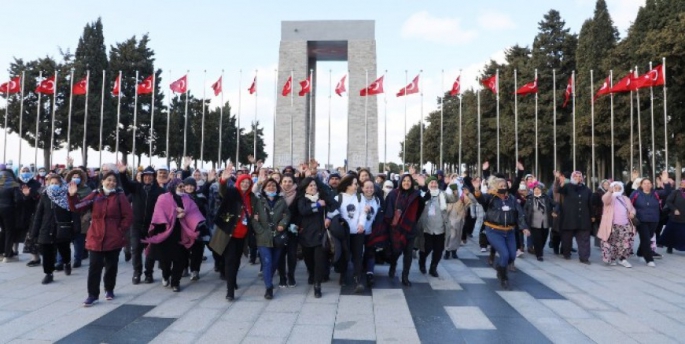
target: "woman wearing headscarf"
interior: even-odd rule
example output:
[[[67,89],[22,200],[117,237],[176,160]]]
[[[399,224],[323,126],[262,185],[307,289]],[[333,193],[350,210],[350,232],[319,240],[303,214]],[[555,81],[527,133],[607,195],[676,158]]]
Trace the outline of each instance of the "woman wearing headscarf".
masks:
[[[118,270],[118,262],[121,249],[128,244],[126,235],[132,223],[132,209],[128,200],[123,192],[117,191],[118,179],[116,174],[111,171],[102,176],[100,188],[82,199],[78,195],[78,186],[73,182],[69,184],[68,191],[69,208],[73,212],[83,213],[92,210],[92,220],[86,236],[86,248],[89,252],[90,265],[88,275],[88,296],[83,305],[88,308],[97,302],[99,298],[102,273],[104,267],[104,278],[105,296],[107,300],[113,300],[115,296],[113,291],[116,284],[116,278]]]
[[[603,216],[603,208],[604,204],[602,198],[602,197],[606,192],[610,191],[610,187],[611,181],[604,179],[599,184],[597,189],[593,192],[592,199],[592,217],[594,220],[592,224],[592,233],[596,238],[595,242],[595,246],[600,246],[599,240],[596,236],[600,224],[600,220]]]
[[[287,204],[285,200],[280,194],[280,185],[274,180],[270,178],[265,181],[261,192],[260,197],[252,199],[252,204],[254,210],[253,217],[253,226],[256,238],[256,242],[262,264],[262,270],[266,291],[264,297],[268,300],[273,299],[273,285],[272,281],[273,273],[276,269],[283,247],[274,246],[274,238],[287,229],[290,219],[290,212]]]
[[[530,228],[530,232],[533,239],[533,244],[534,252],[538,261],[543,261],[544,246],[547,240],[549,233],[549,229],[552,225],[553,217],[557,217],[554,211],[554,203],[544,190],[543,184],[537,183],[533,188],[531,194],[527,196],[527,200],[524,205],[524,210],[526,217],[526,221]]]
[[[171,287],[174,292],[180,292],[180,280],[189,258],[189,250],[193,245],[198,237],[200,226],[204,225],[205,219],[196,204],[184,191],[184,184],[179,178],[173,178],[167,186],[167,192],[159,196],[156,203],[148,233],[148,238],[142,241],[151,245],[145,250],[154,260],[158,261],[162,272],[164,287]]]
[[[75,213],[73,246],[74,244],[74,252],[73,267],[77,268],[81,267],[83,257],[85,249],[85,242],[86,234],[91,218],[91,214],[90,211],[82,214]],[[86,173],[78,168],[67,173],[66,178],[66,184],[73,182],[78,185],[78,192],[79,197],[84,198],[92,192],[92,189],[87,185],[88,178]],[[57,264],[63,263],[61,256]]]
[[[297,263],[298,233],[300,226],[299,222],[297,197],[298,193],[297,186],[292,175],[288,174],[281,176],[274,172],[270,178],[277,180],[273,176],[277,174],[280,179],[281,193],[283,198],[288,206],[291,215],[287,230],[288,230],[288,241],[286,246],[282,251],[279,259],[278,270],[280,278],[279,285],[280,288],[288,287],[292,288],[296,286],[295,276],[295,271]]]
[[[429,274],[434,277],[439,277],[437,270],[437,266],[442,257],[442,252],[445,247],[445,233],[450,231],[450,223],[447,213],[448,207],[448,203],[454,203],[457,197],[452,194],[446,194],[440,187],[439,180],[432,176],[427,179],[427,184],[428,190],[422,199],[422,201],[425,205],[419,220],[419,227],[423,232],[423,248],[419,253],[419,268],[422,274],[426,274],[426,260],[428,256],[432,254]]]
[[[667,248],[667,253],[672,254],[674,249],[681,251],[685,251],[685,177],[680,182],[680,188],[671,192],[666,200],[666,204],[669,210],[668,220],[664,229],[658,240],[658,244]]]
[[[198,236],[190,250],[188,267],[185,268],[183,275],[185,277],[190,269],[190,281],[198,281],[199,279],[200,268],[204,258],[205,240],[208,241],[210,237],[210,233],[206,221],[198,229]],[[188,177],[183,180],[183,192],[194,202],[203,218],[207,219],[207,199],[204,192],[199,187],[199,182],[203,180],[201,175],[198,177],[196,172],[193,177]],[[198,172],[199,170],[194,171]]]
[[[0,229],[0,243],[2,251],[0,253],[4,254],[3,262],[7,263],[16,260],[14,249],[15,237],[18,235],[16,227],[16,210],[17,202],[21,196],[19,189],[19,185],[12,171],[4,168],[6,167],[0,164]]]
[[[413,243],[418,231],[417,224],[420,216],[426,203],[420,201],[421,197],[419,192],[415,187],[415,182],[410,174],[403,174],[400,179],[398,188],[391,191],[385,201],[385,222],[389,227],[390,247],[391,253],[389,275],[390,278],[394,278],[396,271],[397,261],[400,255],[404,255],[403,259],[402,284],[406,286],[412,286],[408,278],[412,260]]]
[[[581,263],[589,265],[590,249],[590,233],[592,226],[592,192],[583,182],[583,173],[576,171],[571,174],[570,183],[565,184],[565,176],[561,175],[555,185],[555,189],[565,198],[561,206],[561,218],[560,226],[562,245],[562,253],[565,259],[571,259],[571,251],[573,239],[575,237],[578,247],[579,258]]]
[[[624,190],[623,183],[619,182],[612,182],[602,197],[603,205],[603,212],[597,235],[602,241],[602,257],[604,262],[611,265],[616,265],[616,262],[627,268],[633,267],[627,260],[633,253],[633,245],[635,229],[630,221],[635,217],[635,209],[627,196],[624,195]]]
[[[660,220],[661,206],[661,200],[667,199],[672,189],[671,183],[664,182],[664,190],[654,190],[651,179],[647,178],[637,178],[634,183],[635,191],[631,192],[630,199],[636,211],[636,216],[639,221],[637,228],[637,232],[639,236],[640,242],[637,253],[637,257],[643,257],[648,267],[655,267],[654,258],[658,255],[652,249],[651,242]],[[665,170],[662,174],[662,180],[668,180],[668,174]]]
[[[20,170],[18,183],[21,194],[17,201],[16,211],[17,221],[17,230],[22,237],[21,233],[25,233],[23,253],[31,254],[32,258],[26,265],[32,267],[41,265],[41,260],[39,254],[39,247],[36,241],[31,235],[30,230],[34,215],[41,196],[41,184],[33,178],[33,174],[30,170],[28,166],[24,166]],[[16,237],[15,243],[22,239]]]
[[[58,174],[51,174],[46,179],[48,185],[42,194],[38,205],[36,209],[35,218],[31,232],[31,237],[35,239],[40,246],[40,250],[43,257],[43,268],[45,275],[41,284],[50,284],[53,280],[53,273],[55,270],[55,263],[56,255],[58,251],[63,258],[65,274],[70,276],[71,272],[70,255],[71,257],[70,242],[74,234],[73,227],[73,220],[80,218],[70,212],[67,197],[67,188]]]

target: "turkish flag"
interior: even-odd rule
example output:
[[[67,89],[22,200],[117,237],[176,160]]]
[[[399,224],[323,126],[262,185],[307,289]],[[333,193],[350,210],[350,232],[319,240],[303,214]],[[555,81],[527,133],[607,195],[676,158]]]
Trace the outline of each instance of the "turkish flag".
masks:
[[[611,89],[610,84],[611,81],[609,77],[607,77],[604,82],[600,88],[596,93],[593,99],[593,101],[604,95],[609,94],[611,93]]]
[[[288,96],[292,91],[292,76],[289,76],[289,77],[284,85],[282,89],[282,96]]]
[[[449,94],[451,95],[449,96],[455,96],[459,94],[460,94],[460,77],[459,75],[453,84],[452,88]]]
[[[481,84],[492,91],[495,95],[496,94],[498,93],[497,76],[498,75],[494,75],[490,77],[482,80],[481,79]]]
[[[301,89],[298,94],[299,96],[303,96],[311,92],[311,75],[306,79],[304,80],[299,82]]]
[[[218,94],[222,93],[222,75],[216,82],[211,85],[212,90],[213,88],[214,94],[215,96],[220,95]]]
[[[36,93],[47,94],[54,94],[55,90],[55,77],[54,75],[40,82],[36,89]]]
[[[383,86],[383,82],[384,76],[381,76],[381,77],[372,83],[366,88],[362,89],[360,92],[360,96],[367,96],[380,94],[384,93]]]
[[[346,75],[344,75],[340,81],[337,84],[335,88],[335,93],[340,96],[342,97],[342,93],[346,92],[345,82],[346,78]]]
[[[519,88],[516,92],[517,95],[521,95],[536,94],[538,91],[538,87],[537,80],[536,78],[533,82],[529,83],[526,84]]]
[[[257,90],[256,77],[257,79],[256,75],[253,80],[253,82],[248,90],[250,94],[253,94],[258,91]]]
[[[569,77],[568,83],[565,92],[565,99],[563,104],[562,107],[565,108],[572,95],[573,91],[573,77]]]
[[[120,85],[121,83],[120,76],[119,74],[115,80],[114,85],[112,90],[112,94],[115,96],[119,96],[120,92]]]
[[[149,94],[153,92],[153,75],[151,75],[143,80],[142,82],[137,85],[137,92],[139,95],[142,94]]]
[[[419,85],[418,87],[419,79],[419,75],[417,75],[412,81],[412,82],[402,89],[396,94],[397,97],[418,93],[419,91]]]
[[[665,84],[664,71],[662,65],[658,65],[651,70],[639,77],[636,81],[636,86],[635,84],[636,89],[649,87],[660,86]]]
[[[79,81],[75,84],[73,85],[72,92],[75,95],[85,95],[88,91],[88,81],[87,77],[85,77]]]
[[[170,84],[170,89],[175,93],[183,93],[187,92],[187,75],[185,75],[176,81]]]
[[[631,72],[612,87],[611,92],[612,93],[621,93],[630,92],[634,90],[633,83],[635,82],[634,73]]]
[[[0,94],[14,94],[20,92],[20,77],[15,77],[9,81],[2,84],[0,84]]]

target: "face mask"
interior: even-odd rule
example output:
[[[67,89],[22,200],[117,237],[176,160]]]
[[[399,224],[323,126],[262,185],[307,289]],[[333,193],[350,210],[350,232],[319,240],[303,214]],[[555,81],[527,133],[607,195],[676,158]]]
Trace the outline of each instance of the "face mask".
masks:
[[[183,191],[176,191],[176,195],[181,196],[185,194]]]
[[[439,195],[439,191],[441,190],[435,189],[437,190],[432,190],[431,188],[430,193],[432,197],[435,197]]]
[[[204,185],[205,183],[205,181],[201,179],[196,181],[198,187],[200,187]]]
[[[25,172],[20,174],[20,179],[25,182],[27,182],[32,178],[33,174],[29,172]]]
[[[614,191],[616,192],[613,192],[613,197],[619,197],[624,194],[623,193],[623,192],[618,191]]]
[[[58,189],[59,191],[60,186],[58,185],[49,185],[49,187],[47,187],[51,190],[49,191],[56,192]]]
[[[507,193],[507,189],[498,189],[497,192],[498,194],[503,195]]]
[[[77,185],[79,185],[81,180],[80,178],[72,178],[72,182],[73,182]]]
[[[542,193],[534,193],[534,196],[537,197],[541,197],[542,195]]]
[[[275,197],[277,194],[277,192],[266,192],[266,195],[269,197]]]
[[[104,193],[106,194],[104,195],[109,195],[111,193],[115,191],[115,189],[109,189],[103,186],[103,188],[102,188]]]
[[[253,177],[252,179],[253,183],[257,183],[258,181],[258,177]]]
[[[46,176],[46,172],[41,171],[37,174],[39,174],[39,176],[44,177]]]

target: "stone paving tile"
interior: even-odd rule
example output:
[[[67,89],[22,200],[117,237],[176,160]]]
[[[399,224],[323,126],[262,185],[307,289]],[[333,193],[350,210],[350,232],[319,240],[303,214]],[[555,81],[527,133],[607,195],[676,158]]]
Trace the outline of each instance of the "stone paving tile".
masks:
[[[331,342],[333,336],[334,326],[333,324],[329,325],[314,325],[310,324],[306,325],[300,324],[294,325],[294,327],[287,341],[288,344],[300,344],[323,343]]]
[[[297,313],[275,313],[263,312],[248,333],[247,337],[269,337],[282,338],[284,339],[288,337],[297,319]]]
[[[446,312],[450,317],[456,328],[462,330],[495,330],[496,328],[479,308],[474,306],[461,306],[457,307],[445,307]]]
[[[200,343],[240,343],[247,334],[253,325],[253,322],[233,321],[220,320],[213,323],[198,337],[197,342]]]
[[[598,343],[620,343],[624,344],[633,343],[638,343],[630,337],[604,321],[596,319],[570,319],[569,322],[584,334],[592,340]]]
[[[331,331],[335,324],[337,309],[337,305],[333,304],[328,304],[306,303],[300,309],[296,324],[299,325],[320,325],[331,326]]]

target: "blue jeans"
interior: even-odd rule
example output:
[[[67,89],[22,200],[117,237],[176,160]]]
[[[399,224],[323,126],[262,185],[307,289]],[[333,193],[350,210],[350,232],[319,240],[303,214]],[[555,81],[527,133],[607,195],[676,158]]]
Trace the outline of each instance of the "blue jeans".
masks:
[[[281,254],[282,248],[278,248],[266,247],[259,246],[258,249],[260,257],[260,261],[262,262],[262,274],[264,282],[266,288],[273,288],[273,274],[277,267],[279,259]]]
[[[499,255],[497,266],[502,267],[506,267],[515,260],[516,254],[516,244],[515,231],[513,230],[505,231],[493,229],[487,226],[486,227],[486,235],[490,244]]]

